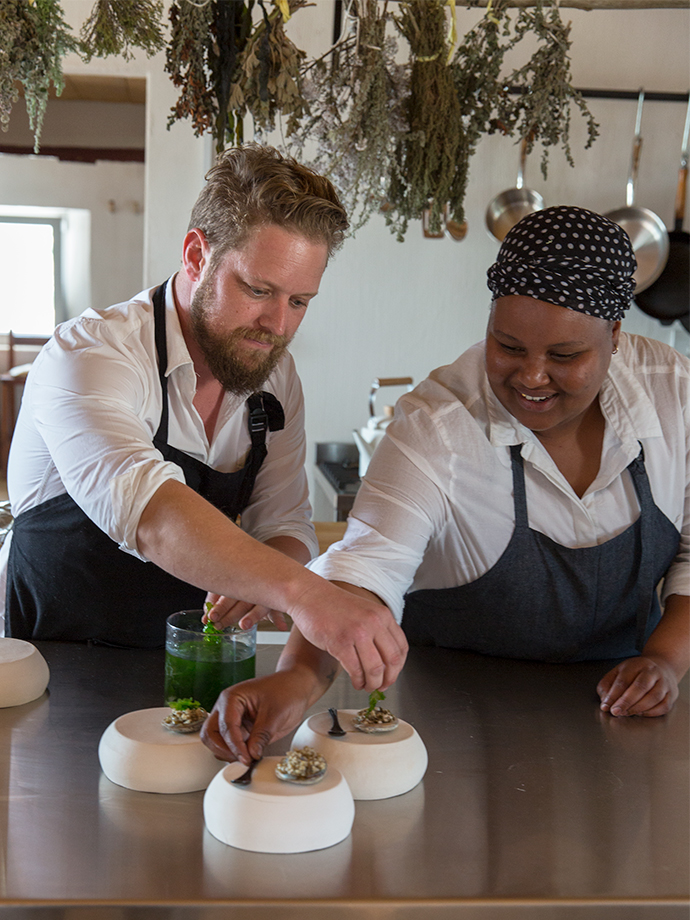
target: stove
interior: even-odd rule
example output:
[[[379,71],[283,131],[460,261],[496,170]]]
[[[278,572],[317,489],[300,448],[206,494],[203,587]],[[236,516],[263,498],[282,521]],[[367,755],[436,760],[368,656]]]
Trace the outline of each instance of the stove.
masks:
[[[344,521],[353,505],[355,497],[360,485],[359,468],[359,453],[354,443],[329,442],[316,445],[315,483],[319,487],[314,498],[315,520],[323,520]]]
[[[360,479],[358,470],[359,466],[358,461],[330,462],[326,461],[322,461],[319,466],[324,475],[335,489],[342,493],[351,494],[356,494],[360,485]]]

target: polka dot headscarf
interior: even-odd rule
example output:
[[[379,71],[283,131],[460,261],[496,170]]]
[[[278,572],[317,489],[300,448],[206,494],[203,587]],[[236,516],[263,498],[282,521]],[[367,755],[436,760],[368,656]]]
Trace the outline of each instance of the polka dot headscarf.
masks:
[[[495,298],[510,295],[527,296],[608,320],[619,320],[630,305],[635,285],[633,278],[636,262],[629,237],[619,225],[596,213],[575,206],[558,206],[540,210],[521,219],[507,234],[501,246],[497,260],[487,272],[488,285]]]

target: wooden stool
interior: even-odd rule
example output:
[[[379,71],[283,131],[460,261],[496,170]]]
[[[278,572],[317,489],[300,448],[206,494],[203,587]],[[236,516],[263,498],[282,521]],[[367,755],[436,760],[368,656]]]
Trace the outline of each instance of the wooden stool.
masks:
[[[0,374],[0,476],[5,479],[7,475],[7,465],[10,445],[14,430],[16,420],[15,395],[17,387],[23,386],[32,362],[21,364],[16,363],[16,349],[28,346],[40,348],[49,340],[50,336],[15,334],[10,330],[8,334],[8,372]]]

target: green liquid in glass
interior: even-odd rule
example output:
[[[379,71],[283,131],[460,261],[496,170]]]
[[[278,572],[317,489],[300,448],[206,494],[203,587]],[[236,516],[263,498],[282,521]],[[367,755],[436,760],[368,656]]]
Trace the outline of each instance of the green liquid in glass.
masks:
[[[210,711],[221,691],[227,687],[255,676],[255,654],[249,657],[226,660],[219,658],[221,649],[210,644],[191,642],[178,644],[175,654],[168,649],[165,658],[165,700],[167,705],[177,699],[192,698],[198,701],[203,708]],[[224,649],[226,658],[230,650]]]

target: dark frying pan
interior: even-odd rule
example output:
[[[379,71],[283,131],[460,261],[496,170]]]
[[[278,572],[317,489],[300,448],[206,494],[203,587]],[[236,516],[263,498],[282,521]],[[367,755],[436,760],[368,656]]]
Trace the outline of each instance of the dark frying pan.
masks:
[[[676,193],[674,230],[669,232],[670,249],[666,265],[659,278],[645,290],[635,295],[635,301],[639,308],[649,315],[668,325],[679,319],[687,330],[689,326],[688,315],[690,307],[690,234],[682,229],[684,218],[688,170],[688,144],[690,132],[690,94],[684,130],[678,184]]]

